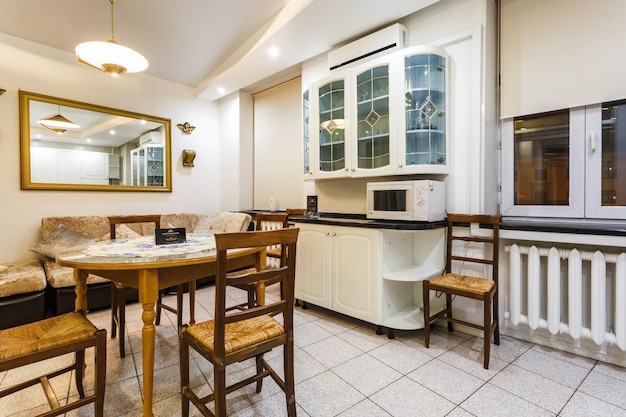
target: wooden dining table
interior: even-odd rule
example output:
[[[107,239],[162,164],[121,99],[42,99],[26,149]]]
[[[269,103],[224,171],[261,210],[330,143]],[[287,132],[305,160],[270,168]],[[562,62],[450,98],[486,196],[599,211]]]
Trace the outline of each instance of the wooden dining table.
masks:
[[[111,280],[118,281],[129,287],[138,289],[139,301],[142,305],[142,317],[143,399],[143,416],[153,417],[154,367],[156,331],[155,322],[155,306],[160,290],[206,277],[216,275],[216,257],[215,244],[212,235],[202,235],[190,234],[185,242],[178,244],[158,245],[154,244],[154,236],[126,239],[120,239],[97,242],[79,251],[68,252],[57,256],[56,261],[61,265],[74,268],[74,276],[76,283],[76,297],[75,306],[77,311],[87,312],[87,277],[92,274]],[[234,270],[251,266],[265,270],[266,262],[266,255],[264,247],[234,251],[228,255],[228,270]],[[265,297],[265,288],[261,281],[257,286],[257,296],[260,303]]]

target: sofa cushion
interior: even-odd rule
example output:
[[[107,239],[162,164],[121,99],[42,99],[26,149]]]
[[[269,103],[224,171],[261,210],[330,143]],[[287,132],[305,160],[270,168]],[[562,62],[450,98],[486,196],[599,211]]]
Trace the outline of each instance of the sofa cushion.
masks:
[[[64,252],[71,250],[79,250],[95,242],[95,239],[67,227],[61,224],[45,238],[31,249],[31,251],[53,258]]]
[[[46,278],[40,261],[36,259],[31,260],[12,263],[2,264],[0,270],[0,298],[14,295],[40,291],[46,287]]]
[[[242,232],[247,230],[248,226],[252,219],[250,215],[245,213],[225,212],[216,213],[202,214],[192,231],[196,233],[213,233]]]
[[[161,223],[162,227],[167,228],[175,227],[178,228],[185,228],[187,232],[192,232],[198,222],[200,215],[192,213],[178,213],[174,214],[166,214],[161,216]]]
[[[50,286],[54,288],[58,288],[71,287],[75,286],[74,273],[74,269],[69,267],[62,266],[56,263],[54,259],[46,257],[44,257],[44,265],[45,275]],[[100,283],[105,283],[110,281],[106,279],[89,273],[87,280],[87,284]]]
[[[56,229],[59,225],[63,225],[75,231],[90,237],[99,239],[110,231],[108,219],[106,216],[65,216],[63,217],[47,217],[42,219],[42,236],[44,239]]]

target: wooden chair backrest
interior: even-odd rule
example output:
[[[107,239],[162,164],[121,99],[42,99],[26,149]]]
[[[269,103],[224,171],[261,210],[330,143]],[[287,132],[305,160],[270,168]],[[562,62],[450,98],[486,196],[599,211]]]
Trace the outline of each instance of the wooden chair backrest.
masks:
[[[448,227],[447,234],[447,246],[446,273],[452,273],[452,265],[453,261],[457,261],[467,263],[487,265],[491,267],[492,271],[492,278],[496,283],[498,282],[499,240],[499,228],[501,216],[496,215],[447,214]],[[482,253],[473,250],[461,255],[453,253],[453,245],[455,241],[488,244],[492,246],[491,257],[487,248],[483,248]],[[468,226],[471,233],[459,233],[458,228],[464,228],[467,230]],[[481,232],[477,233],[477,227]]]
[[[161,215],[160,214],[156,215],[130,215],[108,216],[110,227],[110,238],[115,240],[116,236],[116,225],[121,224],[149,223],[154,223],[155,228],[160,228]]]
[[[268,314],[272,316],[282,314],[285,334],[290,336],[293,330],[294,283],[295,275],[296,244],[299,228],[287,228],[278,230],[215,234],[217,257],[217,270],[215,282],[214,351],[217,357],[225,357],[225,324],[236,322]],[[280,245],[284,254],[286,261],[280,268],[259,270],[238,275],[226,275],[229,269],[228,262],[228,253],[234,249],[253,248],[266,248],[273,245]],[[279,300],[243,310],[229,310],[226,305],[226,294],[228,286],[252,284],[261,281],[276,281],[280,282],[281,288]]]
[[[264,230],[273,230],[288,227],[288,213],[256,213],[256,225],[255,230],[259,231]]]

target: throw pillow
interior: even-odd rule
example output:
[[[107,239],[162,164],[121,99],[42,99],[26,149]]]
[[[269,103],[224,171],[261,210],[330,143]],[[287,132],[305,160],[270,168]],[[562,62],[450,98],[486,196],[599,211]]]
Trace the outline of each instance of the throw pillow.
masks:
[[[31,251],[53,258],[62,253],[71,250],[79,250],[90,245],[96,241],[95,239],[73,230],[61,224],[47,237],[32,248]]]

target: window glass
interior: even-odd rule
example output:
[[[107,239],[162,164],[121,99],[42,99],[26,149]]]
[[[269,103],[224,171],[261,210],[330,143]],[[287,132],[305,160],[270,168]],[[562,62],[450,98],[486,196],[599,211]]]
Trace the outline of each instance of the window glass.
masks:
[[[569,136],[569,110],[552,112],[516,118],[514,122],[514,205],[568,205],[570,196],[569,166],[570,162]]]
[[[616,102],[602,103],[602,166],[601,170],[602,186],[602,197],[601,195],[602,206],[626,206],[626,100]]]

